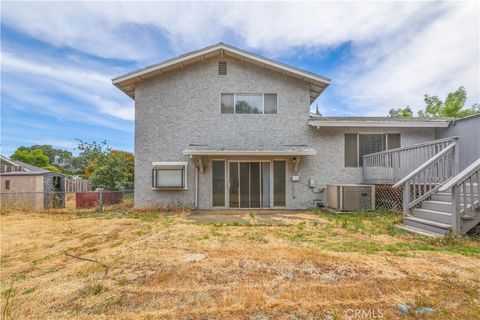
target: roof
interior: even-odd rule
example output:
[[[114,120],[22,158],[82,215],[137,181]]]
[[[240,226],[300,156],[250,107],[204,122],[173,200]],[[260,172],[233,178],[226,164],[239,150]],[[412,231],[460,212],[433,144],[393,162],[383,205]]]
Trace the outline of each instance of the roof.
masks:
[[[187,65],[207,59],[219,56],[226,56],[239,59],[243,61],[248,62],[297,78],[310,84],[311,95],[310,99],[312,103],[330,83],[331,79],[325,77],[318,74],[285,64],[232,46],[224,43],[219,43],[199,50],[193,51],[165,61],[136,70],[112,79],[113,84],[133,99],[135,99],[135,84],[148,78],[159,75],[165,72],[182,68]]]
[[[453,118],[429,118],[419,117],[405,118],[383,117],[322,117],[314,115],[310,115],[309,125],[319,128],[320,127],[429,127],[433,128],[442,127],[448,127]]]
[[[238,156],[243,155],[256,156],[287,156],[316,155],[316,150],[305,145],[277,145],[267,146],[261,145],[249,148],[234,146],[219,146],[197,145],[190,145],[188,148],[183,150],[183,155],[233,155]]]
[[[59,173],[48,170],[22,162],[23,161],[13,160],[8,158],[0,155],[0,159],[11,164],[16,166],[21,167],[22,171],[18,171],[6,172],[0,173],[2,175],[38,175],[52,173],[59,174]]]

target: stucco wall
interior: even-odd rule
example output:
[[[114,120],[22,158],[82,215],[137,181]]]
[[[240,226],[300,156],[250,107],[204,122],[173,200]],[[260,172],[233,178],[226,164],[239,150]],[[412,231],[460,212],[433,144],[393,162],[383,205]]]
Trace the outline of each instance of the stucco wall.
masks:
[[[293,168],[292,157],[287,157],[287,208],[307,208],[313,206],[313,198],[321,198],[321,194],[314,194],[308,184],[308,178],[314,178],[318,187],[331,183],[362,183],[362,168],[344,168],[344,132],[401,132],[401,146],[413,144],[434,139],[434,129],[371,129],[359,128],[355,129],[335,128],[316,129],[308,126],[309,110],[309,89],[304,83],[268,70],[235,60],[223,59],[228,61],[228,76],[218,76],[217,58],[140,83],[136,88],[135,169],[135,207],[166,206],[177,203],[187,206],[194,206],[195,167],[188,157],[182,154],[182,150],[187,149],[189,144],[206,144],[212,146],[233,146],[245,148],[251,147],[293,144],[307,144],[317,151],[318,155],[302,157],[299,168],[300,182],[292,182]],[[237,115],[220,113],[220,93],[278,93],[278,113],[273,115]],[[151,163],[155,161],[189,161],[188,172],[188,191],[165,191],[151,190]],[[211,157],[204,157],[205,170],[203,175],[199,175],[199,207],[204,209],[211,208]],[[234,159],[245,159],[243,156]]]
[[[188,191],[159,191],[151,189],[151,162],[156,161],[189,161],[188,157],[182,155],[182,150],[187,149],[189,144],[207,144],[213,146],[222,146],[255,147],[261,145],[308,144],[309,88],[302,82],[277,73],[235,60],[223,59],[228,61],[228,76],[218,76],[218,59],[198,63],[182,70],[165,74],[160,77],[143,82],[137,86],[135,94],[136,98],[135,155],[135,207],[164,206],[178,201],[188,206],[192,205],[194,200],[194,167],[191,161],[188,168]],[[249,114],[237,115],[220,113],[220,95],[222,93],[277,93],[278,114],[260,115]],[[201,192],[208,187],[208,170],[205,176],[200,177]],[[200,198],[205,199],[201,193]]]

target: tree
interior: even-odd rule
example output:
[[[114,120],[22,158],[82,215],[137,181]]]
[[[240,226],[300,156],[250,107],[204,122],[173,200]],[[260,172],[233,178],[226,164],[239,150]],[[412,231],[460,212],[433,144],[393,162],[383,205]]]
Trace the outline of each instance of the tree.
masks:
[[[57,167],[63,173],[71,174],[75,172],[74,158],[71,152],[66,150],[53,148],[53,145],[34,145],[29,147],[21,146],[16,150],[22,150],[30,152],[33,150],[39,149],[49,158],[48,164]]]
[[[320,111],[319,112],[318,103],[316,106],[316,115],[321,117],[322,115]]]
[[[18,148],[11,156],[11,159],[19,161],[39,167],[44,167],[48,165],[49,163],[49,159],[47,155],[45,155],[41,149],[30,149],[32,150]]]
[[[88,178],[89,174],[92,170],[92,165],[95,167],[101,163],[107,156],[111,152],[111,148],[107,144],[105,140],[99,143],[95,142],[96,141],[88,142],[84,141],[80,139],[77,139],[78,143],[77,151],[78,150],[80,151],[79,155],[75,160],[75,165],[78,169],[78,173],[82,174]]]
[[[122,151],[111,151],[108,155],[98,162],[96,167],[90,172],[89,177],[92,181],[93,188],[103,188],[107,190],[123,190],[127,187],[130,187],[133,183],[133,154]]]
[[[480,112],[480,104],[473,104],[470,108],[465,108],[465,104],[467,99],[467,93],[464,87],[462,86],[455,91],[448,94],[446,100],[442,101],[436,96],[431,96],[426,93],[424,100],[426,104],[426,108],[424,110],[420,110],[418,114],[421,117],[432,117],[436,118],[441,117],[452,117],[459,118],[475,114]]]
[[[390,117],[395,118],[408,118],[413,117],[413,113],[410,107],[408,106],[404,108],[402,108],[390,109],[389,113]]]

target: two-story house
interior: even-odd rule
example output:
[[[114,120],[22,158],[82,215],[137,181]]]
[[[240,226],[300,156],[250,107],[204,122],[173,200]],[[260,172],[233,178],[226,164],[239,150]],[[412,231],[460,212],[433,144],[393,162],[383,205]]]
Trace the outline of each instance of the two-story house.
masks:
[[[400,119],[385,117],[320,117],[310,114],[310,105],[328,86],[331,80],[323,76],[275,61],[225,44],[220,43],[124,75],[112,80],[114,85],[135,100],[135,207],[163,207],[179,205],[198,209],[233,208],[276,208],[303,209],[313,207],[315,201],[323,200],[326,184],[369,182],[364,172],[381,172],[377,170],[364,171],[362,162],[369,160],[369,168],[381,166],[392,175],[397,162],[389,155],[388,161],[377,161],[365,158],[364,155],[416,145],[424,147],[436,138],[437,131],[449,127],[449,119]],[[436,154],[427,152],[420,159]],[[449,143],[439,142],[437,146],[444,146]],[[443,148],[434,146],[437,153]]]

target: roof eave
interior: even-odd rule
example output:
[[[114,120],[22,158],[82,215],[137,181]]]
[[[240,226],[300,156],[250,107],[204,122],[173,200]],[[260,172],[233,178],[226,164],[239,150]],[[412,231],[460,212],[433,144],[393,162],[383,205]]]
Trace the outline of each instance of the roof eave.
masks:
[[[199,58],[203,58],[207,55],[219,51],[223,54],[227,52],[264,64],[266,64],[274,68],[290,73],[299,77],[303,80],[309,80],[321,84],[319,93],[315,97],[315,98],[319,96],[331,82],[331,79],[297,68],[289,66],[283,63],[279,62],[244,51],[240,49],[222,43],[182,55],[152,66],[140,69],[112,79],[112,83],[123,92],[134,99],[135,95],[134,92],[127,91],[122,84],[126,81],[130,81],[139,78],[136,82],[142,80],[141,76],[146,76],[172,66],[179,65],[187,61]]]
[[[220,156],[218,155],[227,156],[281,156],[308,156],[317,154],[315,150],[303,150],[299,151],[291,150],[282,151],[270,150],[263,151],[259,150],[191,150],[187,149],[182,151],[184,155],[199,156]]]
[[[385,127],[408,128],[444,128],[449,126],[450,121],[337,121],[328,121],[310,120],[309,125],[317,128],[322,127]]]

